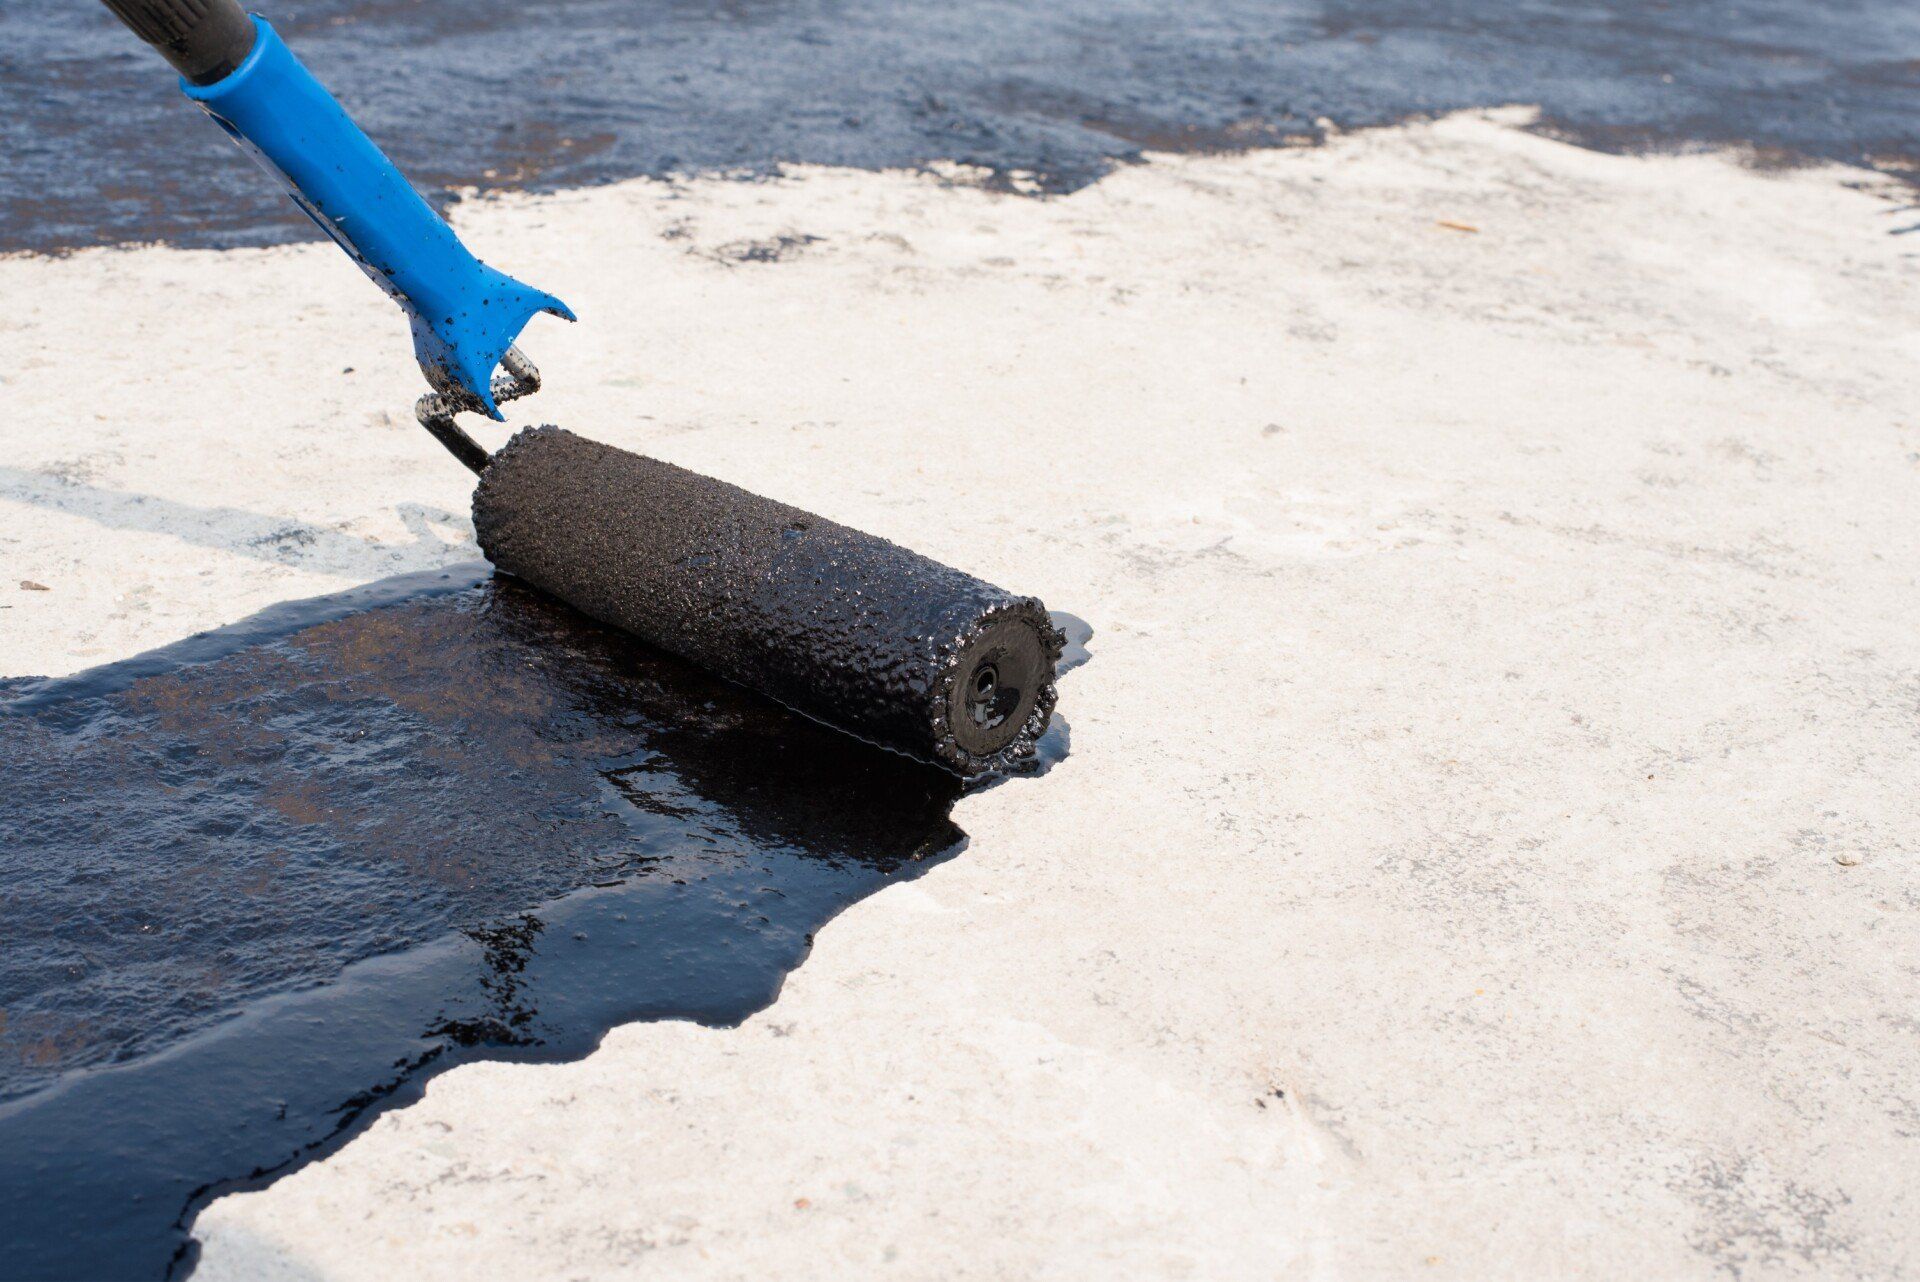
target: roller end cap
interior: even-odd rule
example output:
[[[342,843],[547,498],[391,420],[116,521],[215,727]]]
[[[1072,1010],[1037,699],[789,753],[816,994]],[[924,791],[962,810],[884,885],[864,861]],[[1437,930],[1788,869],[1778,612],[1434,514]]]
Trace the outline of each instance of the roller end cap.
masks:
[[[1038,602],[1028,599],[985,617],[962,639],[948,671],[942,715],[945,733],[940,736],[942,762],[966,777],[1003,769],[1032,754],[1051,717],[1056,700],[1055,670],[1065,642]]]

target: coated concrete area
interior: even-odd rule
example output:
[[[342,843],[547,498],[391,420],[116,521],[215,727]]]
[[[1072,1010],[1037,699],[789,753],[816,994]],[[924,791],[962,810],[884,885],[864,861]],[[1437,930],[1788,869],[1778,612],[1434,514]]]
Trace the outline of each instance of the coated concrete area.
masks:
[[[795,168],[770,181],[683,180],[464,202],[457,224],[484,256],[567,297],[583,324],[537,323],[526,342],[550,389],[518,412],[697,469],[891,538],[1091,621],[1093,660],[1061,683],[1073,754],[1050,773],[962,800],[963,854],[830,923],[774,1005],[736,1029],[630,1024],[572,1065],[459,1067],[330,1158],[200,1214],[201,1279],[596,1277],[1208,1278],[1893,1277],[1920,1272],[1920,802],[1920,522],[1920,293],[1910,192],[1854,169],[1757,172],[1735,155],[1623,159],[1543,139],[1517,108],[1336,137],[1324,148],[1156,157],[1047,200],[993,191],[973,174]],[[0,372],[0,673],[70,672],[288,599],[473,556],[465,474],[409,420],[416,384],[399,315],[327,245],[218,252],[153,248],[0,259],[7,364]]]
[[[1805,157],[1920,177],[1920,9],[1908,0],[1526,0],[1183,0],[1176,14],[1154,0],[1053,0],[1034,6],[987,0],[567,0],[563,8],[501,0],[273,0],[267,16],[428,198],[444,204],[471,190],[559,190],[638,176],[767,174],[783,163],[899,170],[947,160],[988,167],[1001,182],[1019,170],[1048,191],[1070,191],[1148,150],[1262,146],[1439,112],[1537,103],[1543,131],[1608,150],[1752,144],[1781,164]],[[178,97],[171,75],[97,5],[0,5],[0,82],[18,90],[0,124],[10,183],[0,183],[0,249],[56,250],[149,239],[215,249],[319,238],[321,233]]]

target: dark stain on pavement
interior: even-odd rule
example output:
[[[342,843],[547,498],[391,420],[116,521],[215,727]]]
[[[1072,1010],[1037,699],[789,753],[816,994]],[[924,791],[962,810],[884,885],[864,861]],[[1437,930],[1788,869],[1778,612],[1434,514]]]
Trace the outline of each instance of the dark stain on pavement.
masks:
[[[1025,171],[1039,193],[1073,190],[1148,149],[1228,149],[1315,141],[1328,123],[1350,129],[1467,107],[1539,104],[1544,132],[1608,151],[1736,146],[1762,164],[1833,160],[1912,180],[1920,171],[1920,10],[1904,0],[1544,0],[1518,5],[1459,0],[1201,0],[1171,8],[1138,0],[1068,0],[1025,6],[922,0],[569,0],[531,6],[499,0],[279,0],[262,6],[296,50],[419,187],[444,206],[458,187],[555,189],[635,176],[698,173],[764,174],[786,161],[887,169],[954,160],[984,167],[994,182]],[[0,116],[0,252],[156,239],[206,248],[316,238],[316,229],[178,93],[164,64],[95,4],[0,6],[0,77],[9,106]]]
[[[336,1146],[384,1108],[415,1096],[430,1074],[472,1058],[557,1059],[582,1055],[615,1023],[664,1017],[727,1026],[770,1004],[820,927],[847,905],[956,854],[964,840],[948,817],[961,785],[950,775],[837,733],[614,632],[482,565],[404,578],[271,610],[235,626],[74,677],[0,682],[0,1130],[0,1273],[10,1278],[158,1276],[191,1268],[190,1217],[212,1195],[263,1183]],[[1042,766],[1060,756],[1062,725],[1042,744]]]

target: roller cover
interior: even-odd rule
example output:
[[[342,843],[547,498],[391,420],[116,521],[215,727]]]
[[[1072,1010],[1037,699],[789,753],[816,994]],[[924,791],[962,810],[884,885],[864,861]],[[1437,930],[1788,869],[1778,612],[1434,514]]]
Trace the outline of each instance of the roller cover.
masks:
[[[995,769],[1030,755],[1055,706],[1054,668],[1064,641],[1039,601],[1008,592],[879,538],[693,472],[547,426],[519,432],[486,466],[473,501],[479,544],[493,564],[595,617],[836,727],[967,776]]]

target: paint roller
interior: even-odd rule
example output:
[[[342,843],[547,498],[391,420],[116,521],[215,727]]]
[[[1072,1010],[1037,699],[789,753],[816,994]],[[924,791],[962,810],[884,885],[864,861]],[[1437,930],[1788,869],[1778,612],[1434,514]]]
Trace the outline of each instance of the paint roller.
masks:
[[[889,542],[708,477],[550,427],[522,430],[496,454],[483,448],[455,422],[462,411],[502,418],[499,403],[537,391],[540,375],[514,342],[534,314],[574,318],[563,302],[479,262],[290,51],[268,22],[229,0],[104,0],[110,10],[176,67],[184,93],[285,185],[292,198],[406,312],[428,392],[415,408],[421,424],[478,476],[473,519],[481,548],[497,568],[537,586],[585,613],[843,730],[967,776],[999,770],[1031,756],[1055,706],[1054,669],[1064,642],[1042,605]]]

